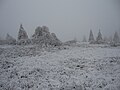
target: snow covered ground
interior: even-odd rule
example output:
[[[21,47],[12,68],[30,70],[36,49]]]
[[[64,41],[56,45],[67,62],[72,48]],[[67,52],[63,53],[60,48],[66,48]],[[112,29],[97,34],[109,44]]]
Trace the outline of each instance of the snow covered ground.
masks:
[[[95,45],[83,44],[79,44],[76,46],[68,46],[52,48],[41,48],[38,46],[0,46],[0,90],[120,90],[120,47],[110,47],[106,45]]]

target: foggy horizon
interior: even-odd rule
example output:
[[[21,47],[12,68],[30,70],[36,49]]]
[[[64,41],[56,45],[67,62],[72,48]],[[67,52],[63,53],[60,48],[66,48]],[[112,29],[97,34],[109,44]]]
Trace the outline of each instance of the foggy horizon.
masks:
[[[115,31],[116,31],[120,34],[120,1],[118,0],[90,0],[92,1],[84,0],[58,0],[60,1],[54,0],[18,0],[1,0],[0,3],[0,14],[1,12],[0,19],[0,37],[4,37],[4,39],[7,33],[8,33],[12,36],[17,39],[18,32],[19,30],[20,24],[22,24],[29,37],[30,38],[34,33],[35,29],[39,26],[46,26],[50,29],[48,30],[52,33],[55,33],[58,38],[62,41],[65,41],[77,38],[78,41],[82,41],[84,35],[88,41],[88,37],[91,29],[93,33],[95,38],[96,38],[100,28],[103,37],[106,36],[108,37],[112,35],[113,36]]]

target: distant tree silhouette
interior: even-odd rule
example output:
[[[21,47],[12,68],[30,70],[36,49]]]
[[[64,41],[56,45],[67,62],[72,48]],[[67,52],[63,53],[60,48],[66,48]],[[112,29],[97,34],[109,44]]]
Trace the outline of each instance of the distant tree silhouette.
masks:
[[[26,45],[31,43],[31,40],[29,39],[27,34],[22,25],[21,23],[18,34],[18,39],[17,44],[20,45]]]
[[[113,43],[119,43],[119,37],[117,32],[115,32],[113,40]]]
[[[98,34],[98,35],[96,39],[96,43],[99,44],[103,43],[104,42],[102,36],[101,31],[100,33],[100,28]]]
[[[89,40],[87,40],[91,43],[93,43],[95,41],[94,38],[92,31],[91,29],[90,31]]]

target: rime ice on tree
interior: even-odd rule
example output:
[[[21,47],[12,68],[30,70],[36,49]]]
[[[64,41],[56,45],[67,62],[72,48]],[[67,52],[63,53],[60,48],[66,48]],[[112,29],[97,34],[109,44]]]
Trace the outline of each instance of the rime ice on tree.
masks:
[[[54,33],[50,33],[49,30],[49,28],[45,26],[40,27],[39,25],[35,30],[35,32],[32,37],[32,43],[34,44],[38,44],[44,46],[54,45],[52,46],[60,45],[61,43],[61,42],[56,36]]]
[[[18,34],[18,40],[27,39],[28,39],[28,36],[21,23],[20,28]]]
[[[20,28],[18,34],[18,39],[17,44],[20,45],[24,45],[32,43],[31,42],[28,38],[28,36],[21,23]]]
[[[94,38],[92,31],[91,29],[90,31],[89,40],[87,40],[91,43],[93,43],[95,41]]]

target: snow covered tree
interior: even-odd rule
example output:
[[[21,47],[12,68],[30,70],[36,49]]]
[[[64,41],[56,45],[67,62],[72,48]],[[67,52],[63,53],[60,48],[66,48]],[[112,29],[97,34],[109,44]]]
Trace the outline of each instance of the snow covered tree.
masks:
[[[6,39],[6,43],[9,44],[15,45],[16,43],[16,39],[15,39],[11,36],[8,34],[7,33]]]
[[[35,32],[32,37],[35,39],[36,37],[36,39],[42,37],[40,36],[45,36],[46,34],[50,34],[48,27],[44,26],[40,27],[39,25],[35,30]]]
[[[113,43],[117,43],[115,44],[119,43],[119,37],[117,32],[115,32],[113,40]]]
[[[42,30],[47,33],[51,33],[49,31],[49,28],[46,26],[42,26]]]
[[[28,39],[28,36],[22,25],[21,23],[18,34],[18,39],[17,44],[20,45],[26,45],[31,43],[30,39]]]
[[[87,40],[91,43],[94,43],[95,39],[94,41],[94,37],[91,29],[90,31],[89,40]]]
[[[104,42],[102,38],[102,33],[101,35],[100,29],[97,37],[96,40],[97,45],[98,44],[100,44]]]
[[[55,33],[51,33],[52,38],[59,41],[59,40],[56,35]]]
[[[40,26],[36,28],[35,31],[35,32],[32,37],[32,44],[38,44],[42,46],[46,46],[46,47],[50,45],[56,46],[60,45],[61,41],[58,39],[54,33],[50,34],[49,29],[48,27],[44,26],[40,27]]]
[[[53,46],[58,46],[62,44],[62,43],[57,37],[55,33],[51,33],[52,39],[52,43],[51,44],[55,45]]]
[[[40,37],[41,35],[42,37],[42,28],[41,27],[37,27],[35,30],[35,32],[32,37],[32,38],[36,39]]]
[[[21,23],[18,34],[18,40],[27,39],[28,39],[28,36]]]

